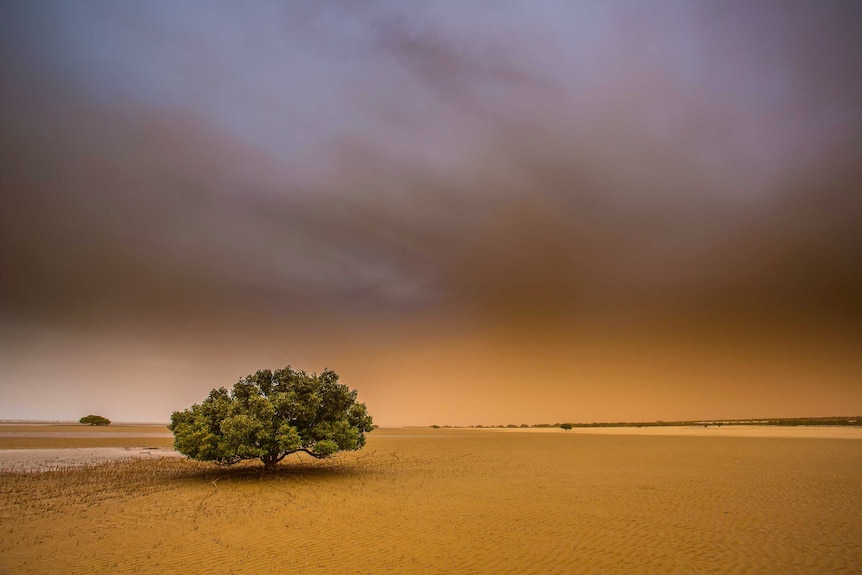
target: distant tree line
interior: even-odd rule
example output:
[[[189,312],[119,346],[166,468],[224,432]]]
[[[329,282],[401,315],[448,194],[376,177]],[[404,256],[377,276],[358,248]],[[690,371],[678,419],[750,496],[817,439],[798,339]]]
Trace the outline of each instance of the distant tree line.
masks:
[[[830,417],[782,418],[738,419],[695,420],[673,421],[623,422],[561,423],[522,424],[476,425],[466,426],[470,428],[483,429],[506,428],[560,428],[566,430],[577,428],[643,427],[697,426],[750,425],[783,426],[862,426],[862,416],[834,416]],[[432,425],[431,428],[458,428],[464,426]]]

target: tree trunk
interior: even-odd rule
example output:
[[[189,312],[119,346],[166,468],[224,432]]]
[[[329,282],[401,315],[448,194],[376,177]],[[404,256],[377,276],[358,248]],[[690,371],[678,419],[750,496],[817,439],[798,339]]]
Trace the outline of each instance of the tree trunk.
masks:
[[[264,464],[264,468],[265,472],[270,472],[275,470],[279,462],[277,455],[270,454],[265,456],[261,457],[261,459]]]

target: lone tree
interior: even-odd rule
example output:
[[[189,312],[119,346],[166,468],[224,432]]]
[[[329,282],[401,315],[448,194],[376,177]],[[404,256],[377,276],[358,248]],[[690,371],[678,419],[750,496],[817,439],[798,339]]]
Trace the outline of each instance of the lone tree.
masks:
[[[571,430],[574,426],[572,423],[564,423],[559,426],[564,430],[567,431]]]
[[[78,422],[82,424],[87,424],[97,426],[105,426],[110,424],[112,422],[110,420],[104,417],[96,415],[90,415],[82,417]]]
[[[326,369],[319,375],[296,370],[288,367],[274,371],[261,370],[238,381],[230,392],[226,388],[213,389],[202,403],[172,414],[169,428],[174,434],[174,446],[177,451],[193,459],[231,465],[247,459],[261,459],[266,470],[273,470],[280,461],[292,453],[303,452],[315,458],[323,458],[340,451],[357,450],[365,445],[364,433],[373,430],[372,418],[367,414],[365,404],[356,402],[357,392],[338,382],[338,374]]]

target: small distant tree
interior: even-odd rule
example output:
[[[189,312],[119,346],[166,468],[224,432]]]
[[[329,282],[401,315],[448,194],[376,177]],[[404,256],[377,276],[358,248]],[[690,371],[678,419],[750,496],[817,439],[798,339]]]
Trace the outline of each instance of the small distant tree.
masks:
[[[91,425],[96,426],[105,426],[110,424],[112,422],[110,420],[104,417],[96,415],[90,415],[82,417],[78,423]]]
[[[193,459],[231,465],[246,459],[261,459],[266,470],[271,470],[289,454],[303,452],[315,458],[323,458],[340,451],[361,449],[365,443],[364,433],[373,430],[372,418],[367,413],[365,404],[356,402],[357,392],[338,382],[338,374],[328,369],[318,375],[295,370],[289,366],[275,371],[261,370],[238,381],[230,392],[226,388],[213,389],[202,403],[172,414],[169,428],[175,436],[174,446],[177,451]]]
[[[564,423],[559,426],[564,430],[567,431],[571,430],[574,426],[572,423]]]

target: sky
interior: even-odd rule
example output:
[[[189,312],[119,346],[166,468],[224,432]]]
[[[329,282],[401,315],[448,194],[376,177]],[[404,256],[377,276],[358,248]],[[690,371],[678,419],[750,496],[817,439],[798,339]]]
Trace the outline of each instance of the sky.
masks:
[[[125,2],[38,2],[0,3],[0,419],[74,419],[93,412],[117,421],[161,421],[257,369],[291,366],[311,372],[333,369],[358,393],[379,425],[457,425],[862,415],[862,35],[862,5],[851,1],[465,1]]]

